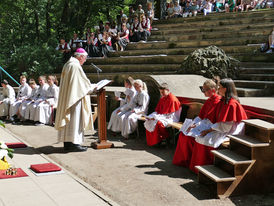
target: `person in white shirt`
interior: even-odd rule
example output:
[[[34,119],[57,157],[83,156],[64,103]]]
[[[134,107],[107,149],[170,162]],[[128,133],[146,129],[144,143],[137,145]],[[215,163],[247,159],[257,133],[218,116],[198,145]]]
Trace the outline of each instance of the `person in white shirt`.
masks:
[[[40,102],[44,101],[46,98],[46,96],[47,90],[49,86],[46,82],[46,77],[44,76],[40,76],[38,79],[40,86],[38,90],[37,97],[37,99],[30,104],[28,106],[26,110],[26,117],[29,116],[29,120],[34,121],[36,107],[40,104]]]
[[[3,88],[2,94],[0,98],[0,117],[2,118],[6,118],[9,114],[9,107],[11,103],[15,101],[15,92],[13,88],[9,85],[7,80],[4,79],[1,83],[1,84]]]
[[[10,120],[14,123],[15,121],[15,119],[18,114],[19,108],[21,104],[24,100],[29,98],[31,94],[31,88],[28,84],[27,81],[26,76],[22,75],[21,77],[20,75],[20,80],[21,86],[20,84],[16,100],[10,104],[9,113]]]
[[[127,111],[123,111],[123,108],[127,107],[131,103],[133,99],[136,94],[136,91],[133,85],[134,81],[134,80],[130,77],[124,81],[124,85],[126,89],[124,93],[126,95],[125,99],[124,99],[117,97],[116,98],[117,101],[120,101],[120,107],[119,107],[112,112],[110,120],[108,124],[108,130],[110,130],[114,132],[121,132],[122,130],[122,121],[121,116]]]
[[[207,0],[205,7],[203,11],[204,11],[204,16],[208,15],[207,14],[212,12],[212,2],[211,4],[210,0]]]
[[[49,77],[48,75],[47,81],[49,85],[48,90],[47,88],[46,96],[45,100],[44,100],[37,105],[35,112],[34,120],[36,123],[35,125],[37,126],[47,124],[51,124],[54,122],[52,118],[53,110],[57,107],[59,91],[59,87],[57,86],[58,82],[56,76],[50,75]]]
[[[79,34],[75,33],[74,32],[73,37],[70,41],[69,44],[71,48],[72,52],[75,52],[77,48],[79,48],[83,46],[82,43],[78,37],[78,35]]]
[[[140,33],[141,39],[144,39],[142,40],[147,41],[147,39],[151,34],[151,27],[149,18],[147,18],[144,14],[142,17],[142,21],[140,22],[141,26]]]
[[[141,80],[139,79],[134,81],[134,86],[137,93],[130,104],[129,104],[125,107],[120,109],[122,110],[121,111],[126,113],[121,116],[122,122],[122,128],[121,135],[126,139],[128,139],[129,135],[130,134],[134,132],[137,128],[138,124],[138,120],[142,115],[147,114],[149,101],[149,96],[147,91],[147,87],[145,83]]]
[[[29,86],[30,86],[32,90],[31,91],[30,97],[26,99],[24,99],[19,108],[19,110],[18,115],[22,122],[26,121],[28,118],[29,120],[29,109],[27,113],[26,111],[29,105],[33,103],[38,97],[38,91],[39,87],[36,83],[34,79],[30,79],[29,82]]]

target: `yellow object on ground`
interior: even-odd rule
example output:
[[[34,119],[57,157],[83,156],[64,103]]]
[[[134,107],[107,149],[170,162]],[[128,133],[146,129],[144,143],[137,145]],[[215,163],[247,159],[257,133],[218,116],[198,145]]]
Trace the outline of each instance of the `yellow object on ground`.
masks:
[[[5,157],[1,160],[0,161],[0,170],[5,170],[9,168],[10,166],[7,161]]]

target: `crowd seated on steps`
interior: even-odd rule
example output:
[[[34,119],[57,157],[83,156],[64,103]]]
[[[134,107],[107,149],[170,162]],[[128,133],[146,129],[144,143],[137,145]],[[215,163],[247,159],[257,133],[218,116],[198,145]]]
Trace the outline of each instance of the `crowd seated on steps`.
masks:
[[[110,52],[120,51],[124,51],[129,42],[137,42],[141,41],[146,42],[148,38],[151,34],[152,24],[154,17],[154,11],[151,2],[148,2],[146,12],[142,9],[142,5],[139,5],[137,10],[135,12],[133,8],[134,7],[130,7],[128,16],[121,10],[119,15],[117,15],[116,22],[112,19],[106,22],[100,21],[98,26],[93,27],[95,28],[91,32],[91,28],[88,28],[83,38],[79,40],[77,32],[74,34],[72,39],[67,44],[64,38],[61,38],[59,44],[56,49],[64,54],[64,62],[66,62],[69,58],[76,50],[76,49],[81,47],[85,49],[88,53],[88,57],[107,57]]]
[[[20,84],[19,89],[16,98],[14,89],[8,84],[7,80],[2,80],[1,84],[3,88],[0,104],[0,118],[13,124],[33,124],[37,126],[40,125],[51,125],[54,121],[54,108],[56,108],[58,101],[59,91],[58,82],[56,76],[50,75],[46,78],[46,76],[41,76],[38,78],[39,86],[36,83],[34,79],[30,79],[28,85],[26,76],[22,75],[20,78]]]
[[[169,0],[167,4],[166,13],[166,17],[167,19],[171,18],[186,17],[196,16],[198,14],[204,14],[205,16],[209,13],[216,12],[227,12],[225,13],[234,12],[253,11],[259,9],[269,8],[273,8],[273,0],[182,0],[178,0],[172,1],[174,0]]]

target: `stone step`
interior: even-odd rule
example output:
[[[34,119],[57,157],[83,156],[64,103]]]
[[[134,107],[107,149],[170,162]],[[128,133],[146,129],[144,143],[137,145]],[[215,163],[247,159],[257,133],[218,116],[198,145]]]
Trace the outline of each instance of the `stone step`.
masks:
[[[244,88],[236,87],[237,92],[239,97],[251,97],[255,96],[259,97],[267,95],[265,94],[263,89],[253,88]]]
[[[274,74],[274,67],[272,68],[249,68],[251,67],[247,68],[242,68],[244,67],[240,68],[240,73],[256,74],[261,74],[263,73],[266,74],[264,73],[269,74]]]
[[[241,144],[251,148],[264,147],[268,147],[269,145],[269,143],[265,143],[258,140],[254,138],[244,135],[228,135],[228,136],[230,139],[230,141],[234,141]]]
[[[253,37],[230,38],[222,39],[223,38],[215,39],[211,39],[198,41],[196,40],[191,40],[176,42],[150,42],[140,43],[142,42],[129,44],[126,49],[127,50],[134,50],[139,49],[143,50],[152,49],[166,49],[173,48],[194,47],[203,47],[212,45],[219,46],[223,46],[242,45],[255,44],[259,44],[266,41],[267,37],[268,36],[261,35],[263,36]]]
[[[224,150],[213,150],[211,151],[214,155],[220,158],[233,165],[244,164],[249,164],[253,161],[249,159],[248,158],[238,154],[232,151],[227,149],[222,149]]]
[[[236,87],[249,88],[265,89],[270,88],[274,88],[274,81],[257,81],[241,80],[234,80],[234,84],[235,82]]]
[[[118,74],[122,72],[130,72],[128,73],[136,72],[146,74],[174,74],[180,68],[180,64],[113,64],[111,65],[96,65],[103,71],[102,73]],[[83,65],[84,71],[87,73],[96,73],[96,70],[90,65]]]
[[[240,74],[239,77],[239,79],[247,80],[262,81],[274,81],[274,74]]]
[[[249,54],[245,53],[247,54],[233,54],[232,56],[242,62],[256,62],[269,63],[267,62],[271,63],[274,63],[274,55],[272,54],[259,53],[255,54]]]
[[[93,58],[87,59],[86,63],[87,65],[91,64],[91,62],[96,65],[118,64],[181,64],[184,59],[187,56],[183,55],[144,55],[140,56],[125,56],[121,57],[103,58]]]
[[[249,62],[241,62],[240,65],[241,67],[250,68],[274,68],[274,63],[268,62],[257,62],[251,61]]]
[[[152,36],[155,35],[165,35],[180,34],[184,33],[183,34],[191,33],[190,34],[201,32],[211,33],[216,32],[233,31],[238,32],[236,31],[254,30],[268,29],[270,34],[270,32],[273,26],[273,23],[259,23],[255,24],[256,23],[249,25],[233,25],[233,27],[229,26],[216,27],[212,26],[213,27],[209,27],[203,28],[205,27],[184,28],[178,28],[172,29],[174,28],[169,28],[161,30],[157,29],[152,31]]]
[[[215,32],[198,32],[186,34],[182,34],[162,35],[154,35],[154,34],[149,37],[149,41],[176,41],[195,40],[203,40],[221,38],[241,37],[254,37],[263,35],[265,36],[269,35],[270,31],[269,29],[264,29],[260,30],[251,30],[237,31],[233,31],[227,30],[229,31]]]
[[[274,14],[271,14],[266,17],[262,17],[237,19],[238,18],[233,19],[229,19],[219,20],[220,19],[209,21],[204,21],[188,22],[184,22],[164,24],[160,24],[156,26],[153,26],[160,30],[168,28],[175,28],[173,29],[180,28],[184,28],[203,27],[213,27],[211,26],[219,27],[226,26],[230,25],[232,27],[235,25],[246,25],[256,23],[270,23],[274,22],[273,15],[274,17]]]
[[[202,47],[189,47],[187,48],[180,48],[160,49],[152,49],[132,50],[128,50],[111,53],[109,55],[110,57],[129,56],[148,55],[156,55],[160,54],[171,55],[187,55],[194,51],[195,50],[200,48]],[[253,50],[257,50],[261,47],[259,45],[249,46],[243,45],[239,45],[241,46],[220,46],[220,48],[224,50],[227,54],[236,53],[251,53],[255,51]]]
[[[176,23],[188,22],[203,21],[214,21],[217,19],[237,19],[241,18],[241,19],[245,18],[249,18],[254,17],[252,18],[261,17],[266,17],[270,15],[273,15],[274,11],[273,9],[268,9],[270,10],[256,11],[249,12],[229,13],[211,13],[206,16],[201,15],[195,16],[197,17],[185,18],[177,18],[164,20],[160,20],[156,22],[152,23],[155,25],[165,24]]]
[[[201,173],[203,174],[215,182],[232,182],[237,179],[226,172],[213,165],[205,165],[203,166],[194,166],[198,169],[199,173]]]

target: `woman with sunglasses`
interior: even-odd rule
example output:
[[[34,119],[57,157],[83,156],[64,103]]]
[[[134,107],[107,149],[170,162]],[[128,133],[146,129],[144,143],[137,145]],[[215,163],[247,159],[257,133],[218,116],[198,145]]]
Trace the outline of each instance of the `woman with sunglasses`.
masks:
[[[215,118],[215,114],[214,111],[216,106],[219,102],[221,98],[217,93],[217,87],[216,83],[212,80],[206,80],[201,88],[201,90],[204,94],[208,98],[201,109],[198,117],[197,117],[193,120],[193,124],[188,128],[187,132],[189,132],[199,124],[203,119],[207,119],[213,122]],[[183,132],[180,132],[179,138],[177,144],[177,145],[173,159],[173,164],[186,167],[189,167],[194,145],[195,143],[195,137],[185,135]]]

